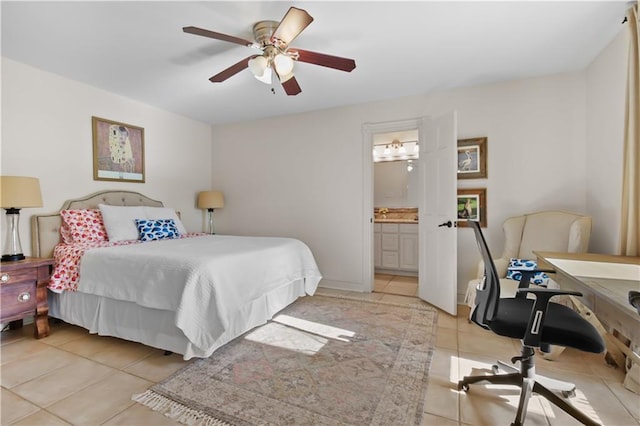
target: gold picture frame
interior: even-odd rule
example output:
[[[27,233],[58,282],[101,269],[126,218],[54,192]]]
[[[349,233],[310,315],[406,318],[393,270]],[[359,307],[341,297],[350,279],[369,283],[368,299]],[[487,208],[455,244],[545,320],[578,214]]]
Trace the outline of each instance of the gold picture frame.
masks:
[[[93,180],[128,182],[145,183],[144,147],[144,129],[138,126],[114,121],[93,116],[92,121],[93,147]]]
[[[474,179],[487,177],[487,137],[478,137],[480,138],[462,139],[457,141],[457,165],[458,163],[457,175],[458,179]]]
[[[457,227],[468,227],[467,221],[472,220],[480,222],[481,227],[487,227],[487,205],[486,188],[473,188],[469,189],[458,189],[457,194]]]

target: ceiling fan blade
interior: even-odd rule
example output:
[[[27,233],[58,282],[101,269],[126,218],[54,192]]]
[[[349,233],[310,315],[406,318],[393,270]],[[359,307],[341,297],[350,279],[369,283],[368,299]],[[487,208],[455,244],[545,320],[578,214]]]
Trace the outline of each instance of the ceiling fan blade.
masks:
[[[343,71],[350,72],[356,67],[355,60],[305,50],[293,48],[289,51],[297,51],[299,55],[297,59],[299,61],[313,64],[331,68]]]
[[[285,81],[281,83],[286,93],[290,96],[294,96],[300,93],[301,93],[301,89],[297,81],[293,75],[292,77]]]
[[[271,37],[272,41],[278,40],[278,46],[284,50],[314,19],[305,10],[293,7],[290,7]]]
[[[208,30],[191,26],[183,27],[183,31],[187,33],[206,37],[238,44],[246,46],[250,46],[254,43],[247,40],[232,36]]]
[[[243,59],[235,64],[229,67],[217,74],[213,76],[209,79],[212,83],[222,82],[238,73],[244,69],[248,68],[248,61],[260,55],[253,55]]]

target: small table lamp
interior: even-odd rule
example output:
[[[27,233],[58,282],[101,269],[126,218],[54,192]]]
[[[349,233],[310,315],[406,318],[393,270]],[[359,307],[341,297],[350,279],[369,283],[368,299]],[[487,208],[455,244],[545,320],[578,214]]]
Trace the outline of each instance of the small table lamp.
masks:
[[[213,219],[213,213],[215,208],[220,208],[224,207],[224,197],[222,191],[204,191],[199,193],[198,198],[198,208],[203,209],[207,209],[208,213],[208,234],[215,234],[214,230]]]
[[[2,262],[9,261],[16,261],[25,259],[21,245],[19,233],[19,214],[21,208],[36,207],[42,207],[42,200],[39,182],[38,178],[17,176],[0,176],[0,207],[5,209],[8,220],[9,230],[6,245],[1,260]]]

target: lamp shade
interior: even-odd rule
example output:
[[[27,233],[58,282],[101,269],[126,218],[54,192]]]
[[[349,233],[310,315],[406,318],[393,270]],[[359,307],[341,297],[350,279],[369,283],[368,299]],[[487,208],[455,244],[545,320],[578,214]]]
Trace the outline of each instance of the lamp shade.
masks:
[[[198,198],[198,208],[203,209],[209,209],[220,208],[224,207],[224,197],[222,191],[204,191],[199,193]]]
[[[5,208],[16,208],[43,207],[42,199],[39,182],[39,178],[16,176],[0,176],[0,207]]]

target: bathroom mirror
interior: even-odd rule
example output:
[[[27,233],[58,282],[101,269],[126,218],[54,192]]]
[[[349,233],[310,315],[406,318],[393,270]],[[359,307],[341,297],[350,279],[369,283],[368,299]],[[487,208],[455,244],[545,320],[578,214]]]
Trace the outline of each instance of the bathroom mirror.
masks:
[[[418,162],[415,160],[400,160],[398,161],[387,161],[374,163],[374,207],[401,208],[413,207],[418,207],[419,203],[419,185]]]

